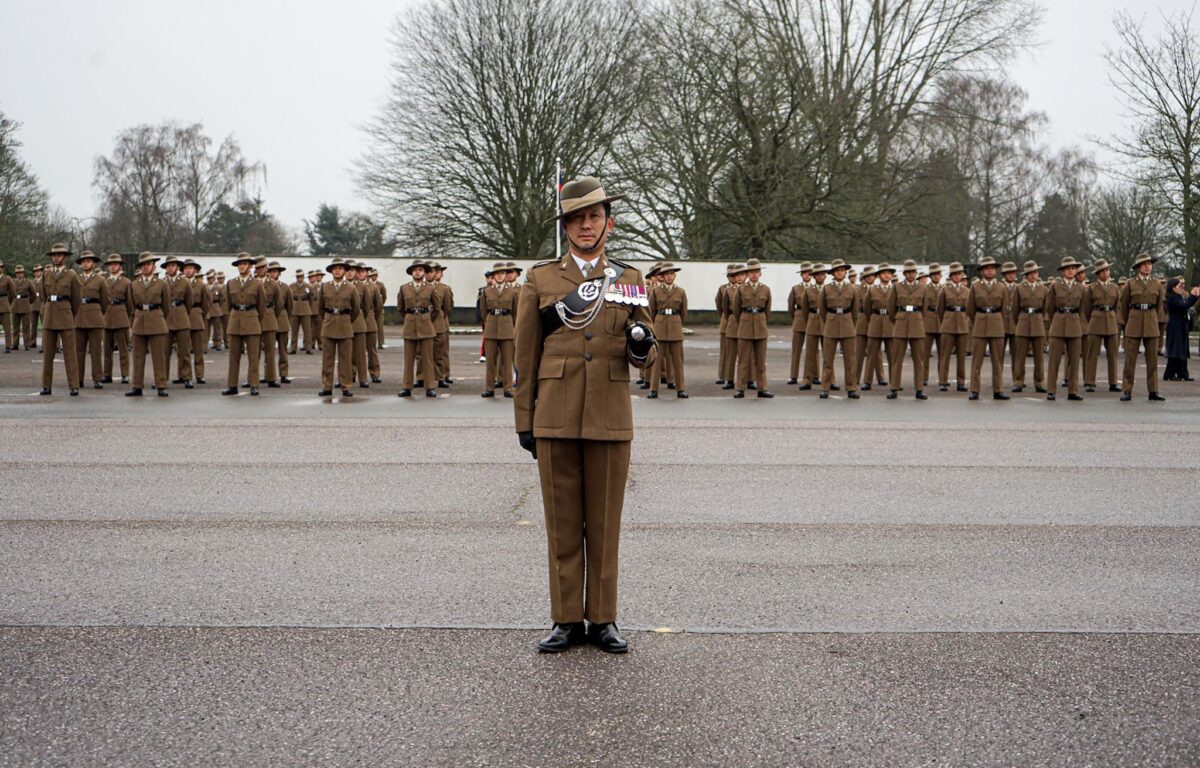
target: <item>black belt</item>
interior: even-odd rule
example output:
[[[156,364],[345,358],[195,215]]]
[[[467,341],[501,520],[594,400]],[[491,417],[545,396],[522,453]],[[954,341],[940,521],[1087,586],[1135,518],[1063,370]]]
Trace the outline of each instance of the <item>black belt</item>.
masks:
[[[54,295],[47,297],[47,300],[54,302],[59,302],[70,301],[71,297],[68,295]]]
[[[947,306],[945,309],[946,312],[959,313],[965,312],[966,308],[963,306]]]
[[[150,311],[155,310],[162,309],[162,304],[140,304],[136,306],[143,311]]]
[[[741,310],[743,313],[756,314],[763,313],[765,309],[758,307],[746,307]]]
[[[979,307],[976,311],[980,313],[987,314],[991,314],[998,313],[1002,311],[1002,309],[998,307]]]
[[[500,316],[509,315],[512,313],[511,309],[497,308],[492,308],[488,313],[494,316]]]
[[[110,303],[112,305],[122,305],[126,302],[124,298],[120,298],[118,299],[112,299]]]
[[[897,307],[899,312],[916,312],[921,310],[921,307],[913,305],[905,305]]]
[[[1078,313],[1081,309],[1078,307],[1057,307],[1056,309],[1057,313],[1070,314]]]
[[[273,301],[270,301],[266,302],[265,307],[269,309],[274,307],[274,303]]]
[[[82,304],[96,304],[100,303],[100,299],[98,298],[84,297],[80,299]]]
[[[1028,314],[1038,314],[1042,313],[1043,309],[1039,307],[1030,307],[1026,308],[1021,308],[1021,313]]]
[[[661,309],[657,310],[657,314],[666,315],[675,315],[679,314],[679,310],[675,309]]]
[[[1103,305],[1095,305],[1093,308],[1094,311],[1098,311],[1105,312],[1115,311],[1115,305],[1109,304]]]
[[[14,297],[18,300],[24,299],[29,297],[29,294],[25,294],[19,293]]]
[[[349,314],[352,312],[352,308],[325,308],[324,310],[326,314],[339,315]]]
[[[186,301],[182,300],[173,300],[169,303],[174,307],[184,306]]]
[[[1156,304],[1137,303],[1139,304],[1130,304],[1130,309],[1141,310],[1151,310],[1156,308]]]
[[[841,315],[850,313],[850,308],[838,307],[827,307],[826,309],[827,313]]]
[[[432,308],[426,307],[409,307],[411,308],[406,308],[405,312],[412,314],[425,314],[430,312]]]
[[[887,308],[883,309],[879,309],[873,310],[873,314],[881,316],[885,316],[889,314]]]
[[[238,304],[234,304],[230,306],[232,309],[240,311],[252,311],[257,309],[256,305]]]

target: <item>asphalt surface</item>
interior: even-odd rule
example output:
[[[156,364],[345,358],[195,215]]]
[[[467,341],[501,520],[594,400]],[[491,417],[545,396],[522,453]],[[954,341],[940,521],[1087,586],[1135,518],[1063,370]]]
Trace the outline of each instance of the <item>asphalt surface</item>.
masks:
[[[456,385],[437,399],[397,400],[398,349],[384,350],[385,382],[348,401],[315,398],[316,356],[293,357],[294,385],[256,397],[222,398],[223,353],[215,352],[207,386],[166,398],[124,399],[114,386],[73,397],[37,398],[38,355],[24,352],[0,357],[0,715],[0,765],[390,764],[407,765],[1191,765],[1200,763],[1200,522],[1194,490],[1200,467],[1200,385],[1168,383],[1166,403],[1119,403],[1106,392],[1079,404],[1020,397],[1003,404],[934,392],[926,403],[869,393],[856,402],[774,386],[777,399],[734,401],[712,384],[712,340],[703,333],[688,341],[691,400],[636,398],[637,435],[623,525],[621,621],[634,649],[623,658],[582,647],[560,657],[538,657],[532,645],[548,625],[543,514],[535,467],[512,435],[510,401],[478,398],[477,338],[454,339]],[[769,365],[786,373],[786,346],[775,344]]]

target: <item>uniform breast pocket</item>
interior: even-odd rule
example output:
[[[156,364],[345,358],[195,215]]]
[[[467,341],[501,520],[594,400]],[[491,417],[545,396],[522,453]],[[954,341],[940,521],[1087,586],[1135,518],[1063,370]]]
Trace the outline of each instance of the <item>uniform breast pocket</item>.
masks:
[[[604,309],[605,319],[605,326],[608,334],[616,336],[624,336],[626,324],[629,316],[629,311],[623,307],[610,304]]]
[[[553,356],[542,358],[537,372],[538,382],[533,424],[535,428],[559,429],[564,426],[566,406],[568,394],[564,385],[566,357]]]

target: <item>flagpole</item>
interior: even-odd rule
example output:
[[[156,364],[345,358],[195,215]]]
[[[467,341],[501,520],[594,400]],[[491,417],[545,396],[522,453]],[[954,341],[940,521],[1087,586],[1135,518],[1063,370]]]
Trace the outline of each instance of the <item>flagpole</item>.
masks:
[[[561,211],[561,190],[562,186],[561,163],[561,158],[556,158],[556,170],[554,182],[556,193],[556,197],[555,212],[557,216]],[[556,221],[555,231],[556,235],[556,249],[555,256],[557,261],[561,256],[561,220]]]

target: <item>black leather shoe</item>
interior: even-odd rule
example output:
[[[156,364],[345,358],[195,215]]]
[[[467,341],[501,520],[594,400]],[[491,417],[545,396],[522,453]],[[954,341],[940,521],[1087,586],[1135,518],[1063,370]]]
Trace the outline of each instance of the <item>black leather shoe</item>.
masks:
[[[1056,394],[1054,393],[1048,393],[1046,396],[1046,400],[1049,401],[1055,401],[1056,399]]]
[[[715,384],[718,385],[723,385],[725,384],[725,380],[721,378],[720,378],[716,380],[715,379]],[[794,379],[793,381],[790,383],[794,383]]]
[[[125,392],[124,395],[127,397],[142,397],[143,393],[142,389],[138,388],[134,388]]]
[[[157,391],[157,397],[167,397],[170,395],[165,388],[158,388]]]
[[[927,400],[928,396],[921,390],[917,390],[915,394],[915,399],[920,400]]]
[[[798,391],[809,391],[813,388],[811,384],[802,384],[798,386]]]
[[[861,388],[860,386],[861,391],[870,391],[872,387],[872,386],[869,382],[861,385]]]
[[[1150,393],[1148,400],[1158,402],[1167,400],[1165,397],[1161,396],[1157,393]]]
[[[1046,388],[1044,387],[1035,387],[1035,392],[1039,394],[1046,394],[1047,392]]]
[[[1024,388],[1023,386],[1019,385],[1011,387],[1011,392],[1014,393],[1019,393],[1023,392]]]
[[[371,383],[382,383],[382,381],[381,377],[377,376],[372,376],[370,377]]]
[[[280,381],[281,384],[289,384],[294,382],[290,377],[286,376],[281,376]]]
[[[838,385],[834,384],[830,387],[831,391],[840,391],[840,386]]]
[[[259,391],[257,387],[251,387],[250,390],[250,395],[253,396],[259,396]]]
[[[359,388],[363,389],[367,389],[369,388],[369,384],[367,382],[363,381],[359,383]]]
[[[742,390],[736,390],[733,396],[735,399],[739,399],[744,398],[744,391]]]
[[[876,382],[878,386],[888,386],[888,382],[885,380],[880,380]]]
[[[968,387],[964,385],[956,385],[956,391],[959,392],[966,392],[968,391]]]
[[[193,383],[190,381],[186,381],[184,384],[185,389],[193,389],[194,387]]]
[[[266,382],[268,388],[281,388],[281,385],[276,381],[273,380]]]
[[[893,399],[893,400],[898,398],[898,391],[894,389],[889,392],[889,394],[885,397],[888,399]]]
[[[751,390],[757,390],[758,386],[756,382],[752,381],[748,383],[747,388]]]
[[[197,384],[203,385],[206,384],[206,380],[203,378],[197,378],[195,381],[196,385]]]
[[[450,388],[450,384],[447,380],[443,380],[438,382],[437,386],[442,389],[446,389]]]
[[[225,396],[229,396],[238,394],[238,389],[235,387],[228,387],[221,390],[221,395]]]
[[[647,399],[656,399],[658,398],[658,394],[656,391],[652,391],[647,394]]]
[[[593,624],[588,627],[587,634],[591,642],[604,652],[616,654],[621,654],[628,651],[628,644],[620,635],[615,623],[606,623],[602,624]]]
[[[402,398],[411,397],[411,390],[406,388],[399,391],[397,396]]]
[[[827,391],[822,390],[819,395],[820,400],[821,399],[828,399],[829,396],[829,392]]]
[[[101,381],[101,383],[114,383],[112,377],[110,376],[105,376]]]
[[[1011,399],[1009,395],[1005,393],[1001,392],[996,392],[992,395],[994,400],[999,400],[1006,401]]]
[[[644,379],[640,378],[635,381],[636,385],[640,386],[646,383]]]
[[[688,393],[684,390],[677,390],[677,399],[688,399],[689,397]]]
[[[558,653],[566,650],[573,645],[583,644],[587,639],[587,632],[582,621],[573,623],[556,623],[550,633],[538,643],[539,651],[543,653]]]
[[[1122,392],[1121,388],[1117,385],[1110,385],[1108,391],[1111,393]]]
[[[667,386],[668,390],[674,390],[676,389],[676,385],[674,384],[668,383]]]
[[[328,389],[323,389],[318,392],[318,397],[332,397],[332,390]]]
[[[425,394],[427,398],[436,398],[437,394],[436,390],[432,389],[427,389]]]
[[[103,389],[103,384],[100,382],[94,382],[93,384],[93,388],[96,389]]]
[[[1083,397],[1077,394],[1068,394],[1068,401],[1083,401]]]
[[[52,395],[52,390],[49,388],[42,388],[39,393],[40,396],[48,396]]]
[[[420,389],[420,388],[424,388],[424,380],[418,380],[414,382],[414,387]]]
[[[859,395],[858,391],[848,392],[847,397],[850,399],[860,399],[860,395]]]
[[[483,398],[494,398],[495,396],[494,392],[489,390],[482,393],[481,396]]]
[[[789,378],[786,383],[788,385],[796,385],[799,381],[795,378]]]
[[[645,390],[650,388],[650,383],[648,382],[644,382],[639,385],[639,389]]]
[[[819,378],[814,378],[811,383],[817,386],[821,385],[821,381]]]
[[[78,396],[79,394],[79,389],[77,388],[70,388],[69,391],[69,396]]]
[[[241,388],[249,388],[251,384],[247,381],[245,381],[240,384]]]
[[[510,399],[514,397],[514,395],[512,391],[511,390],[508,390],[504,391],[503,396]]]
[[[1131,401],[1131,393],[1126,392],[1120,397],[1120,401],[1124,402]]]
[[[120,383],[124,384],[128,384],[129,382],[127,377],[123,376],[122,375],[120,382]]]
[[[725,390],[732,390],[735,388],[735,384],[731,382],[727,382],[727,383],[723,385],[722,389]]]
[[[773,398],[775,395],[766,389],[758,391],[757,396],[759,398]]]
[[[171,383],[176,384],[184,384],[185,380],[181,378],[176,378],[171,381]]]
[[[1090,393],[1094,393],[1096,388],[1095,389],[1095,385],[1085,384],[1085,392]]]
[[[942,392],[947,392],[949,388],[950,387],[946,384],[940,384],[939,387],[939,391]]]
[[[347,389],[342,389],[342,398],[353,398],[354,394],[351,390]]]
[[[978,393],[972,392],[969,396],[969,400],[973,401],[977,401],[979,399],[979,395]]]

